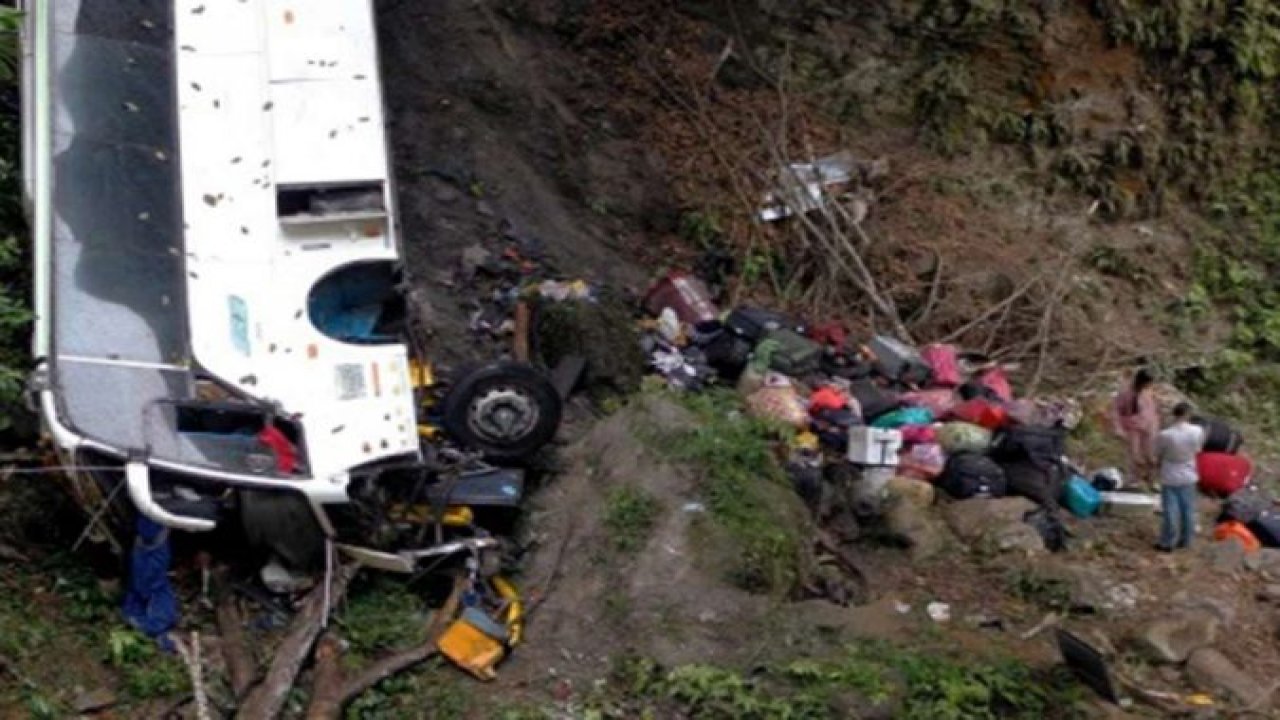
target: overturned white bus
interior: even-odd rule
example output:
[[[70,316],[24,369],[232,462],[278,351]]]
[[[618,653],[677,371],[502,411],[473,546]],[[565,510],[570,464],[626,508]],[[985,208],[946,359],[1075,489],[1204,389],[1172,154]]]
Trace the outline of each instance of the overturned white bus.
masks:
[[[423,443],[401,278],[400,251],[371,0],[300,3],[281,0],[27,0],[24,47],[26,185],[34,238],[37,371],[31,386],[49,434],[69,465],[89,468],[75,478],[87,506],[106,505],[117,492],[132,509],[174,529],[205,532],[232,516],[251,535],[304,563],[326,537],[369,561],[404,570],[443,545],[443,533],[427,548],[414,524],[441,521],[451,507],[517,504],[523,489],[520,474],[478,464],[442,483],[432,447]],[[549,440],[559,420],[559,398],[546,380],[528,368],[499,365],[457,383],[443,402],[446,424],[464,444],[497,455],[523,455]],[[464,544],[485,535],[454,514],[449,538]]]

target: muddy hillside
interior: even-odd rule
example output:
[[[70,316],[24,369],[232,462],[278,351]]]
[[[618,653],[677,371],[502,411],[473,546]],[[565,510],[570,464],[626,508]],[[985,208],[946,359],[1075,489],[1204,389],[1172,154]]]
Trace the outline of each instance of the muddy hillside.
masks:
[[[15,409],[0,478],[0,717],[204,718],[957,718],[1280,718],[1280,296],[1272,286],[1280,256],[1280,176],[1271,160],[1280,108],[1280,14],[1264,1],[992,0],[685,0],[375,0],[377,35],[403,257],[399,286],[425,465],[353,482],[337,528],[319,527],[305,506],[263,503],[244,491],[174,493],[214,504],[224,513],[212,533],[168,532],[140,523],[125,485],[69,483],[31,413]],[[548,420],[545,434],[514,452],[492,439]],[[451,393],[496,362],[505,370],[465,403]],[[458,499],[473,471],[508,482]],[[266,444],[297,451],[297,438],[281,432]],[[18,128],[0,138],[16,163]],[[349,524],[365,533],[358,548],[343,535]]]

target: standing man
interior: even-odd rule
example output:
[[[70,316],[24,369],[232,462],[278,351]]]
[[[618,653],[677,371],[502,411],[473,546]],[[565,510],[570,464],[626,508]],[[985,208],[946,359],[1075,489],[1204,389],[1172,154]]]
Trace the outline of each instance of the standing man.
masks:
[[[1161,487],[1162,517],[1160,538],[1156,550],[1168,552],[1189,546],[1196,528],[1196,502],[1198,478],[1196,459],[1205,442],[1205,430],[1190,422],[1191,406],[1183,401],[1174,408],[1172,424],[1158,434],[1156,449]]]

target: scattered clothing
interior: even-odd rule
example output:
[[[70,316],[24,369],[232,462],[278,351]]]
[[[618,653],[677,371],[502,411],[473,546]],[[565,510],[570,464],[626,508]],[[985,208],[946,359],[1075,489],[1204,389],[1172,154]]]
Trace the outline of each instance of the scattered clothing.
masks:
[[[177,624],[178,614],[177,600],[168,577],[171,555],[168,529],[158,524],[139,513],[136,524],[137,533],[131,555],[129,575],[122,610],[126,620],[139,631],[152,638],[160,639]]]

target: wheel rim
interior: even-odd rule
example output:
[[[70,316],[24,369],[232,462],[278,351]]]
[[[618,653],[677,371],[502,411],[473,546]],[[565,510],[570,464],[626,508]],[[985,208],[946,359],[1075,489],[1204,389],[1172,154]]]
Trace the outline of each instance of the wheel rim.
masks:
[[[515,443],[529,435],[537,425],[540,415],[537,403],[528,395],[515,388],[500,385],[478,395],[470,404],[467,417],[468,426],[476,434],[487,441],[499,443]]]

